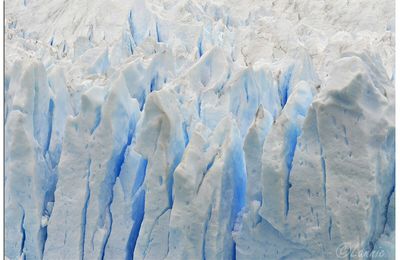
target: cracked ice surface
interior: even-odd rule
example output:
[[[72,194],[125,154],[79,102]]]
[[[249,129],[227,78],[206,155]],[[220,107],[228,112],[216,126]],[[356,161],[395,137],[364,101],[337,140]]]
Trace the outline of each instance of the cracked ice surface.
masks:
[[[293,1],[162,1],[158,0],[108,1],[25,0],[6,2],[5,119],[5,252],[7,259],[259,259],[361,259],[378,255],[386,259],[394,259],[395,148],[394,95],[394,1],[323,0]]]

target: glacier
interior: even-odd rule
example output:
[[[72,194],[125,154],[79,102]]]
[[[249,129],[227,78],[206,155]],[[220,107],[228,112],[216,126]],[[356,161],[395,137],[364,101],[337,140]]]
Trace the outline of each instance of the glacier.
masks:
[[[333,2],[318,0],[299,1],[243,0],[226,1],[170,0],[95,1],[26,0],[5,2],[5,20],[4,131],[5,135],[5,257],[10,260],[63,259],[327,259],[395,259],[395,47],[394,1],[341,0]]]

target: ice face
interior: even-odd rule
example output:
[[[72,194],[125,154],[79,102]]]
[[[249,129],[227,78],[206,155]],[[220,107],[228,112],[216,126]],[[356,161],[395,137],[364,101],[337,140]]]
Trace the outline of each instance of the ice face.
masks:
[[[6,4],[5,130],[5,255],[9,259],[281,259],[394,258],[395,160],[394,79],[394,1],[377,1],[367,6],[359,1],[338,1],[334,4],[314,0],[303,3],[289,1],[269,2],[155,1],[71,1],[34,1],[18,1]]]

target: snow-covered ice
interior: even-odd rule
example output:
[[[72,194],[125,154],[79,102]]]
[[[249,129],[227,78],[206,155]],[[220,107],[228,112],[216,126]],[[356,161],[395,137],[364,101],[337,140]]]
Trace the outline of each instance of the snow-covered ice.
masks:
[[[171,259],[394,259],[395,149],[394,56],[395,55],[394,0],[306,0],[263,1],[135,0],[129,1],[89,0],[25,0],[5,2],[5,253],[7,259],[67,259]]]

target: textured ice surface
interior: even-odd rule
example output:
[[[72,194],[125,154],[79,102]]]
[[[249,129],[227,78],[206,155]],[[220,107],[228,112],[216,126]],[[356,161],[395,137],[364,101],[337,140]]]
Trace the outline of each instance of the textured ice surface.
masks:
[[[149,259],[372,259],[394,259],[395,152],[394,91],[394,1],[323,0],[295,1],[161,1],[157,0],[111,1],[24,0],[6,2],[5,131],[5,252],[7,259]]]

